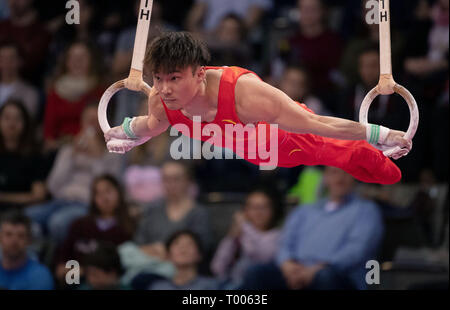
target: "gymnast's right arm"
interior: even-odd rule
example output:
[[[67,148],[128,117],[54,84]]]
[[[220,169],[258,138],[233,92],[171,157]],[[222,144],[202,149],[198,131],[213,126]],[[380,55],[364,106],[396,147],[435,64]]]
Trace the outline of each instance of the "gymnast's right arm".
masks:
[[[166,131],[170,124],[168,120],[163,107],[161,103],[159,95],[152,91],[152,92],[149,98],[149,114],[146,116],[139,116],[131,119],[127,118],[124,121],[122,125],[112,128],[104,134],[105,139],[109,151],[119,153],[123,153],[127,152],[133,148],[146,142],[151,138],[157,136]],[[113,144],[107,143],[114,139],[118,139],[122,142]]]

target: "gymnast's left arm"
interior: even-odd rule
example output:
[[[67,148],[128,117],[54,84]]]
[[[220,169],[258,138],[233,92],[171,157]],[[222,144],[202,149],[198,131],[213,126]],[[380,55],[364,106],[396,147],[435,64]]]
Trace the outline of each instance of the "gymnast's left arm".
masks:
[[[371,125],[367,126],[357,122],[335,117],[317,115],[306,110],[280,90],[252,76],[243,76],[238,81],[236,88],[236,107],[239,117],[249,122],[254,123],[259,121],[263,121],[273,124],[277,124],[279,128],[287,131],[301,134],[305,134],[309,133],[331,138],[346,140],[370,140],[371,136]],[[399,146],[409,151],[412,146],[412,142],[404,138],[405,133],[401,131],[391,130],[385,129],[377,143],[381,142],[387,146]]]

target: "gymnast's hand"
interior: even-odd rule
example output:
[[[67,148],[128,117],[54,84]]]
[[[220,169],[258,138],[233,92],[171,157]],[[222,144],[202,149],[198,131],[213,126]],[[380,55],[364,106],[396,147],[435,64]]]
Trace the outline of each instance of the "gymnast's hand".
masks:
[[[412,140],[411,140],[404,138],[406,132],[394,130],[390,129],[388,134],[387,136],[381,145],[386,148],[389,148],[397,146],[401,149],[389,156],[395,159],[395,160],[407,155],[410,151],[412,148]]]
[[[110,152],[122,154],[129,151],[133,148],[142,144],[148,141],[151,137],[133,138],[128,137],[123,128],[123,125],[114,127],[109,130],[104,134],[105,140],[107,143],[107,147]]]

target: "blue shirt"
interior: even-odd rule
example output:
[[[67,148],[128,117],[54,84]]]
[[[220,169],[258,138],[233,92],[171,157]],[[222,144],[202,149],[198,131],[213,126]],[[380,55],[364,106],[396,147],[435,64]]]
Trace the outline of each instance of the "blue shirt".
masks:
[[[5,270],[2,265],[0,259],[0,288],[12,290],[50,290],[54,288],[53,279],[50,272],[47,267],[46,267],[35,260],[28,258],[24,265],[16,269],[12,270]]]
[[[290,214],[284,226],[280,247],[276,258],[276,262],[280,265],[287,260],[291,259],[306,265],[311,265],[319,263],[326,263],[347,274],[355,285],[361,289],[366,288],[365,276],[368,271],[364,268],[368,260],[376,259],[377,252],[383,237],[383,224],[381,212],[373,202],[362,199],[354,195],[349,195],[335,210],[329,211],[324,207],[330,202],[326,199],[321,200],[314,204],[299,207]]]

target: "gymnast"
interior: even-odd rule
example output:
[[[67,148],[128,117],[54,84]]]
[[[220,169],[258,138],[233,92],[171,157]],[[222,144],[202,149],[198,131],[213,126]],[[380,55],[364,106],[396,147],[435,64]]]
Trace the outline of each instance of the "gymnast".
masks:
[[[226,124],[243,125],[276,124],[278,143],[278,167],[291,167],[301,165],[322,165],[338,167],[349,173],[362,182],[385,184],[396,184],[401,178],[401,170],[379,149],[397,147],[397,151],[390,155],[395,160],[409,153],[412,147],[412,140],[405,137],[405,132],[390,129],[375,124],[364,124],[339,118],[317,115],[303,104],[294,101],[281,91],[262,81],[254,72],[238,67],[207,67],[210,56],[205,44],[187,32],[167,32],[154,39],[148,47],[145,55],[143,66],[153,75],[153,86],[148,97],[149,115],[125,119],[122,125],[112,128],[105,132],[105,138],[110,152],[124,153],[167,130],[170,125],[184,124],[190,127],[191,138],[194,117],[201,117],[202,127],[208,124],[215,124],[223,129]],[[250,158],[244,149],[243,158],[254,164],[260,164],[263,160],[258,157]],[[125,86],[132,89],[140,90],[125,81]],[[206,141],[211,137],[202,135],[201,140]],[[112,140],[119,141],[118,143],[107,143]]]

